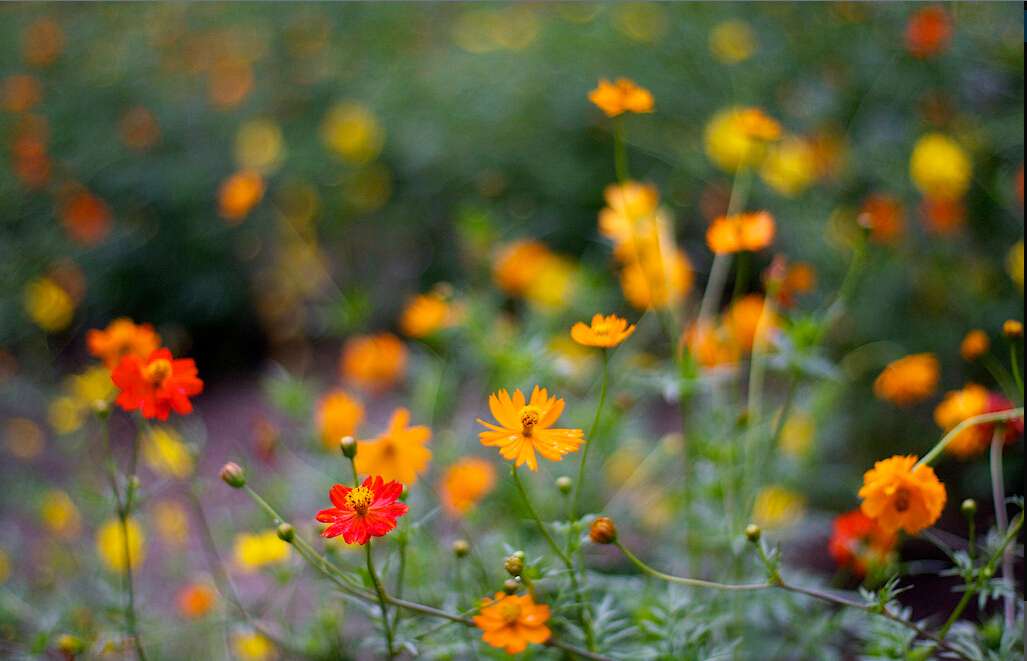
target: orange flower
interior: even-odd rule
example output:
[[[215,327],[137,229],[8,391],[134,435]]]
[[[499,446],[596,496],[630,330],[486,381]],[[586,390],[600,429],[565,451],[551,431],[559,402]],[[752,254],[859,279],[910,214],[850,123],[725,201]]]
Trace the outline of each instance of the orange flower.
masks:
[[[963,339],[960,346],[960,353],[963,359],[967,361],[973,361],[987,353],[990,347],[990,341],[987,334],[983,330],[977,329],[973,329],[966,334]]]
[[[230,224],[239,224],[260,201],[263,197],[265,189],[263,178],[255,171],[244,170],[234,174],[224,181],[219,188],[219,214]]]
[[[526,239],[513,242],[501,248],[496,256],[493,266],[493,278],[497,286],[506,293],[513,296],[519,296],[525,294],[535,281],[538,273],[543,270],[545,264],[554,257],[553,253],[541,242],[531,239]]]
[[[451,514],[457,516],[466,514],[472,508],[486,495],[490,492],[495,482],[495,470],[490,462],[480,458],[469,457],[460,460],[448,468],[442,478],[440,487],[443,507]]]
[[[395,481],[385,482],[381,476],[368,476],[361,485],[354,488],[339,484],[333,485],[328,494],[333,507],[318,512],[315,517],[318,522],[330,524],[321,532],[321,536],[328,539],[341,535],[347,544],[367,544],[371,537],[382,537],[396,527],[398,518],[405,515],[409,509],[405,503],[397,502],[403,491],[403,485]]]
[[[600,233],[614,241],[614,255],[622,260],[636,259],[641,250],[649,249],[653,242],[663,240],[669,244],[669,222],[665,214],[659,210],[659,193],[655,186],[634,181],[628,181],[620,184],[612,184],[606,187],[604,194],[607,205],[599,213],[598,222]]]
[[[453,315],[450,304],[442,295],[433,292],[412,297],[408,302],[400,318],[399,323],[401,329],[407,336],[415,338],[424,338],[451,324]]]
[[[888,559],[898,539],[894,532],[886,532],[860,510],[857,509],[838,516],[834,519],[832,536],[829,541],[828,548],[830,554],[839,567],[849,567],[860,577],[865,576],[869,567],[879,567],[888,563]]]
[[[111,214],[110,210],[104,201],[88,191],[77,188],[71,192],[66,194],[60,205],[59,214],[63,225],[70,238],[81,245],[91,246],[101,242],[109,234],[111,223]]]
[[[28,75],[16,74],[6,77],[0,84],[0,107],[7,111],[14,113],[20,113],[27,112],[42,99],[42,87],[38,79]]]
[[[115,402],[126,411],[139,410],[144,417],[166,420],[172,410],[181,415],[189,414],[193,407],[188,398],[200,394],[203,389],[203,381],[198,378],[195,362],[191,359],[174,359],[170,351],[164,347],[154,351],[145,359],[131,354],[123,356],[111,375],[112,381],[121,390]]]
[[[342,390],[334,390],[326,395],[319,403],[317,413],[318,427],[322,442],[327,451],[338,451],[340,439],[347,436],[353,436],[364,417],[364,408],[360,402]]]
[[[951,40],[952,30],[951,20],[947,12],[939,6],[931,6],[919,10],[911,15],[906,27],[905,38],[907,50],[915,57],[922,59],[927,58],[943,51]]]
[[[748,352],[752,350],[762,320],[764,337],[779,325],[779,320],[772,308],[766,311],[766,318],[762,319],[766,305],[764,297],[758,294],[749,294],[733,302],[725,316],[725,323],[736,343],[743,351]]]
[[[92,329],[87,332],[86,339],[89,353],[104,362],[112,370],[125,355],[133,355],[143,359],[160,347],[161,339],[150,324],[136,324],[129,318],[118,318],[111,322],[104,330]]]
[[[769,212],[761,211],[752,213],[744,213],[731,216],[722,216],[714,220],[709,227],[706,234],[707,245],[715,253],[734,253],[742,251],[757,251],[768,247],[773,241],[776,229],[773,216]]]
[[[401,340],[394,335],[386,332],[374,335],[354,336],[347,341],[342,353],[341,369],[344,376],[362,386],[374,390],[381,390],[389,388],[402,378],[405,370],[407,358],[407,349]]]
[[[900,201],[894,197],[886,194],[872,194],[865,199],[861,211],[860,222],[870,230],[870,238],[876,242],[884,244],[893,244],[903,235],[905,228],[904,210]]]
[[[792,308],[796,303],[797,296],[811,292],[816,286],[816,273],[813,266],[805,262],[797,262],[793,264],[785,263],[779,276],[775,274],[776,300],[779,305],[785,308]],[[766,281],[770,282],[769,276]]]
[[[179,613],[184,617],[190,619],[198,619],[210,612],[216,602],[216,593],[210,586],[204,583],[193,583],[182,588],[178,594],[176,600]]]
[[[964,225],[966,221],[966,208],[960,199],[937,195],[924,197],[920,209],[926,229],[931,233],[943,236],[950,236],[956,234]]]
[[[901,528],[910,534],[915,534],[936,522],[940,516],[945,504],[947,495],[945,487],[938,479],[933,469],[926,465],[915,467],[918,457],[897,455],[875,463],[874,467],[864,474],[864,483],[858,494],[862,500],[861,511],[876,522],[884,532],[895,532]]]
[[[741,357],[741,350],[731,332],[724,325],[716,326],[708,322],[694,325],[681,337],[681,344],[687,347],[693,358],[699,365],[709,368],[738,363]]]
[[[632,335],[636,328],[634,324],[629,325],[626,320],[615,315],[604,316],[596,313],[592,318],[590,326],[578,321],[573,325],[570,332],[573,340],[581,345],[606,348],[615,347]]]
[[[922,353],[907,356],[890,363],[875,380],[873,388],[876,397],[902,407],[913,405],[925,399],[934,393],[938,383],[940,367],[937,359],[932,353]]]
[[[542,604],[535,604],[531,595],[507,595],[498,591],[493,599],[486,598],[482,600],[480,615],[474,616],[473,621],[483,632],[482,640],[492,646],[503,649],[509,654],[516,654],[524,651],[529,643],[542,644],[551,637],[551,631],[546,625],[550,615],[549,606]]]
[[[373,440],[362,440],[358,442],[355,463],[358,473],[379,475],[387,481],[397,481],[410,486],[416,482],[418,474],[424,472],[433,454],[425,445],[431,439],[431,430],[425,426],[408,427],[410,416],[409,410],[399,407],[393,413],[386,432]]]
[[[684,253],[672,246],[666,246],[661,250],[647,250],[637,259],[630,260],[622,269],[620,279],[622,290],[627,301],[637,309],[664,308],[677,304],[687,295],[691,288],[693,280],[692,264]]]
[[[654,106],[654,98],[650,91],[637,85],[634,81],[626,78],[620,78],[612,83],[604,78],[599,80],[597,88],[589,92],[588,97],[591,102],[598,107],[609,117],[615,117],[625,112],[644,113],[652,113]]]
[[[948,392],[933,412],[935,421],[941,429],[948,431],[967,419],[988,412],[990,397],[988,390],[982,386],[975,384],[969,384],[960,390]],[[992,429],[990,425],[979,425],[965,429],[948,442],[945,450],[961,459],[966,459],[978,454],[989,445]]]
[[[479,433],[481,443],[486,446],[499,447],[502,458],[516,461],[516,467],[526,463],[531,471],[537,470],[536,450],[545,458],[554,461],[560,461],[565,454],[576,451],[584,441],[582,429],[557,429],[551,428],[564,410],[564,400],[556,397],[549,397],[546,389],[535,386],[528,401],[518,388],[511,397],[505,388],[489,396],[489,406],[493,416],[500,426],[493,425],[479,418],[478,422],[489,429]]]

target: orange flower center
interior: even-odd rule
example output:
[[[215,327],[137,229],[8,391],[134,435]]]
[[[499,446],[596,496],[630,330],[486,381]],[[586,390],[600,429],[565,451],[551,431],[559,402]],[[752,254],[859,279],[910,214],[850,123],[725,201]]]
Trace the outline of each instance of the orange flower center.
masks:
[[[147,365],[143,368],[143,376],[148,382],[155,386],[159,386],[172,374],[172,365],[170,361],[166,359],[157,359]]]
[[[374,499],[374,493],[368,488],[364,486],[359,486],[349,491],[345,497],[346,503],[356,511],[358,515],[362,516],[366,514]]]
[[[908,489],[901,487],[896,492],[894,498],[894,506],[896,510],[901,513],[909,509],[911,495]]]
[[[517,603],[511,600],[508,600],[500,605],[500,615],[504,622],[509,625],[515,624],[519,620],[521,613],[521,606]]]
[[[522,425],[522,434],[527,437],[532,437],[533,429],[539,422],[541,418],[541,411],[537,406],[527,405],[522,408],[519,413],[519,418]]]

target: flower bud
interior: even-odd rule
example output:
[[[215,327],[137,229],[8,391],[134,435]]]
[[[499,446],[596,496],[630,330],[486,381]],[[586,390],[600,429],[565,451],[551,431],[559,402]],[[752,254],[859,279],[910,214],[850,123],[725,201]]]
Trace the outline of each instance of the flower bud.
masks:
[[[245,472],[241,466],[233,462],[228,462],[221,468],[220,475],[221,479],[227,484],[233,488],[242,488],[246,483],[246,477]]]
[[[592,542],[596,544],[609,544],[617,541],[617,531],[613,520],[604,516],[602,516],[595,519],[592,523],[589,532],[589,536]]]
[[[1019,339],[1023,337],[1023,325],[1020,321],[1009,319],[1004,322],[1002,328],[1004,335],[1011,340]]]
[[[556,480],[555,484],[557,488],[562,494],[567,495],[571,493],[573,487],[573,483],[572,479],[566,476],[561,476]]]
[[[522,551],[518,551],[505,558],[504,565],[505,570],[513,577],[521,576],[524,569],[524,560],[525,556]]]
[[[748,541],[755,544],[760,540],[762,532],[760,527],[753,523],[749,523],[745,529],[745,535]]]
[[[348,435],[341,438],[340,443],[340,447],[343,455],[347,458],[352,459],[356,456],[357,450],[357,441],[351,436]]]
[[[283,522],[277,526],[276,532],[279,538],[283,541],[291,544],[295,538],[295,530],[293,526],[287,522]]]
[[[454,555],[458,558],[466,557],[469,553],[470,549],[469,543],[463,539],[457,539],[452,544],[451,548]]]
[[[506,594],[511,595],[515,593],[518,589],[520,585],[518,581],[512,578],[505,580],[503,584],[503,590]]]
[[[109,402],[103,399],[99,399],[92,402],[91,406],[94,413],[99,419],[104,420],[108,418],[111,411],[111,407]]]
[[[972,518],[977,512],[977,504],[975,500],[971,498],[968,498],[962,501],[960,509],[963,515],[968,518]]]

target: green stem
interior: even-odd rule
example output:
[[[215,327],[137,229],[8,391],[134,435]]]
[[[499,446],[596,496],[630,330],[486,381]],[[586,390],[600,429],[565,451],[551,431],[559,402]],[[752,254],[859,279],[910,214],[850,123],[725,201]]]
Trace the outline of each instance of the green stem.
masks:
[[[978,425],[1015,419],[1024,416],[1023,406],[1011,409],[983,414],[969,418],[954,427],[922,458],[918,461],[915,467],[923,465],[930,465],[944,450],[949,442],[966,429]]]
[[[674,576],[652,568],[641,560],[619,541],[613,542],[635,566],[644,573],[656,578],[673,583],[692,587],[730,591],[747,591],[767,589],[772,586],[768,583],[738,584],[728,584],[698,579]]]
[[[397,543],[399,547],[399,559],[396,580],[395,594],[398,598],[402,598],[405,577],[407,546],[408,546],[406,537],[407,531],[397,531]],[[401,609],[396,609],[394,616],[392,627],[394,631],[398,630],[399,623],[401,615]]]
[[[1005,430],[1002,425],[997,425],[994,430],[990,450],[990,467],[993,501],[996,520],[996,527],[1000,536],[1004,536],[1008,527],[1008,518],[1006,509],[1003,467],[1003,451]],[[1007,546],[1001,557],[1002,580],[1009,589],[1003,598],[1003,610],[1006,627],[1013,627],[1015,617],[1013,559],[1011,549]]]
[[[619,182],[624,183],[630,179],[628,168],[627,153],[623,133],[623,125],[621,121],[615,119],[614,128],[614,155],[615,173]]]
[[[384,588],[374,566],[371,541],[369,538],[365,545],[366,565],[377,595],[382,615],[382,623],[386,645],[387,654],[390,659],[395,657],[392,631],[389,620],[388,605],[388,598]]]
[[[1019,365],[1018,355],[1015,341],[1010,341],[1010,349],[1011,371],[1022,401],[1024,393],[1024,385]]]
[[[577,479],[574,486],[574,493],[571,508],[569,523],[573,526],[577,519],[580,508],[580,501],[587,459],[590,447],[594,444],[607,394],[608,382],[608,366],[609,360],[608,351],[604,348],[602,352],[602,374],[599,398],[595,413],[586,442],[582,451],[577,474]]]

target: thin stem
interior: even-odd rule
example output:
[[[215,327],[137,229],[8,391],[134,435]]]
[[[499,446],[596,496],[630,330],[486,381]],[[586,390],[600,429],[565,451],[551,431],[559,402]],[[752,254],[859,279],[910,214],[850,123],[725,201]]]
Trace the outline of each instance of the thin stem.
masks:
[[[615,120],[614,127],[614,155],[615,173],[618,181],[622,183],[628,181],[630,177],[628,169],[627,153],[623,133],[623,124],[620,120]]]
[[[942,453],[950,441],[955,438],[964,430],[971,427],[983,424],[1005,421],[1023,417],[1024,411],[1023,407],[983,414],[969,418],[954,427],[922,458],[917,462],[916,467],[923,465],[928,465]]]
[[[1005,429],[999,424],[994,430],[990,450],[990,467],[993,499],[996,521],[996,527],[1000,536],[1004,536],[1008,527],[1008,519],[1005,500],[1005,491],[1003,469],[1003,452]],[[1015,617],[1013,560],[1011,548],[1007,546],[1003,551],[1001,563],[1002,579],[1008,588],[1007,592],[1004,596],[1004,616],[1006,627],[1013,627]]]
[[[609,361],[608,351],[604,348],[602,352],[602,371],[600,393],[594,417],[582,452],[575,484],[569,520],[572,525],[576,522],[580,508],[580,502],[582,487],[584,480],[587,458],[590,447],[594,444],[607,394],[608,383]]]
[[[1017,388],[1022,399],[1024,392],[1024,384],[1020,369],[1017,349],[1015,341],[1011,340],[1010,343],[1010,350],[1011,370]]]
[[[644,563],[619,541],[613,542],[634,565],[644,573],[662,580],[692,587],[732,591],[749,591],[766,589],[773,586],[769,583],[735,584],[726,584],[698,579],[675,576],[661,572]]]
[[[382,615],[382,624],[385,638],[387,654],[390,659],[395,658],[392,629],[389,622],[388,601],[389,601],[384,588],[374,566],[371,541],[369,538],[365,545],[366,565],[377,595]]]
[[[406,530],[401,531],[397,531],[397,543],[399,547],[399,559],[396,580],[395,594],[398,598],[402,598],[404,584],[406,564],[407,545]],[[394,631],[398,630],[401,610],[396,608],[392,626]]]

